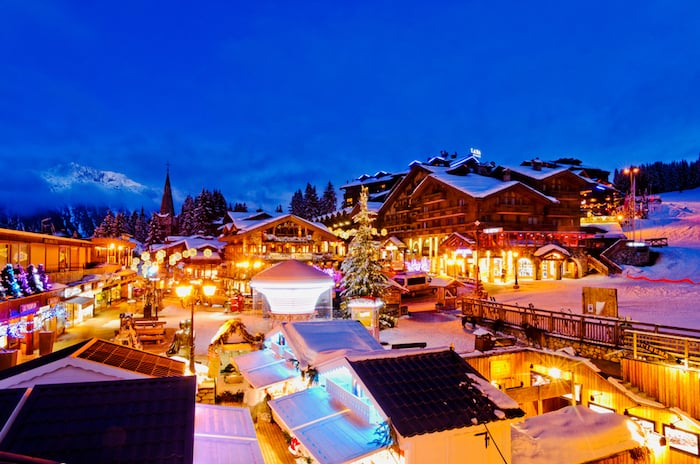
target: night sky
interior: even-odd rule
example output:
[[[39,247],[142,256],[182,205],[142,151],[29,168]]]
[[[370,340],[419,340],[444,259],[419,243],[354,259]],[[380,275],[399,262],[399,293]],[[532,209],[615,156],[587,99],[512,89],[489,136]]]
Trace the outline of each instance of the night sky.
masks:
[[[329,180],[336,188],[365,173],[406,170],[412,160],[423,160],[444,150],[466,155],[470,147],[480,148],[484,160],[506,165],[533,158],[574,157],[607,170],[660,160],[696,160],[700,149],[700,2],[694,1],[383,1],[130,1],[77,1],[4,0],[0,6],[0,157],[5,167],[0,193],[5,201],[28,196],[37,181],[36,171],[71,161],[91,167],[120,172],[161,192],[168,162],[178,209],[185,194],[196,195],[202,188],[221,190],[228,201],[272,210],[279,204],[287,208],[293,192],[311,182],[321,193]]]

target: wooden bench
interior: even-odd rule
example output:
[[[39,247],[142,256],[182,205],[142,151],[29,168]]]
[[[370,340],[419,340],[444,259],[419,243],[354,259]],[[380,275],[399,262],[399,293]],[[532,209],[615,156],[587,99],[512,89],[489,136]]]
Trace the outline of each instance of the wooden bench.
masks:
[[[163,343],[165,339],[165,321],[134,321],[134,328],[139,339],[142,343],[147,342]]]

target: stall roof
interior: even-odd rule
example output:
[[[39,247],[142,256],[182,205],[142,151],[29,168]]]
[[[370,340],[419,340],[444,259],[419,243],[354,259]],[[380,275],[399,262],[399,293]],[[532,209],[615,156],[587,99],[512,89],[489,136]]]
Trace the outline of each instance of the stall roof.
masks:
[[[359,320],[339,319],[335,320],[286,322],[282,324],[282,330],[285,336],[287,343],[294,353],[302,369],[311,366],[317,367],[327,361],[339,358],[348,355],[379,351],[384,351],[384,347],[373,336]]]
[[[244,408],[203,404],[196,404],[195,415],[194,463],[211,464],[265,464],[249,409]]]
[[[288,365],[285,359],[278,358],[271,350],[264,349],[238,356],[234,359],[240,372],[253,388],[264,388],[290,379],[295,377],[299,374],[296,369]]]
[[[83,297],[74,297],[64,301],[66,303],[73,304],[77,304],[82,306],[88,304],[94,304],[94,300],[93,298]]]
[[[270,401],[269,405],[285,425],[318,462],[330,464],[351,462],[375,453],[382,448],[375,433],[377,426],[369,423],[338,403],[331,400],[330,396],[323,387],[314,387]]]

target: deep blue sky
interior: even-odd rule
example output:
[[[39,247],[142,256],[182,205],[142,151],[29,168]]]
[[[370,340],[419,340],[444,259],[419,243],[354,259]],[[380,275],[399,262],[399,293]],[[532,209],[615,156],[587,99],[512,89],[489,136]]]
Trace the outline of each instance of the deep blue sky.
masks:
[[[73,161],[93,167],[121,172],[137,181],[161,189],[168,161],[178,209],[183,194],[196,194],[203,188],[221,190],[229,201],[272,210],[279,203],[286,208],[293,192],[311,182],[321,193],[328,181],[338,187],[364,173],[404,170],[413,159],[422,160],[443,150],[465,154],[471,146],[481,149],[484,160],[507,164],[537,157],[550,160],[568,155],[607,169],[660,160],[697,159],[700,148],[700,1],[383,1],[215,1],[197,2],[126,0],[115,1],[5,0],[0,7],[0,159],[6,167],[2,190],[27,188],[24,175],[57,162]]]

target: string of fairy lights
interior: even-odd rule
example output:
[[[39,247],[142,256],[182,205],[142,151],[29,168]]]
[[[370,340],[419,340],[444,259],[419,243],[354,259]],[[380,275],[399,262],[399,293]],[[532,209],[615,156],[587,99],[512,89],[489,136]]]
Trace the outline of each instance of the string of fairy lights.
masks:
[[[62,320],[65,320],[67,311],[64,303],[59,303],[54,306],[39,312],[35,314],[35,316],[32,321],[20,320],[16,322],[11,322],[5,325],[0,325],[0,337],[23,338],[28,333],[40,330],[46,321],[55,318]],[[31,330],[27,329],[29,325],[33,326]]]
[[[46,321],[53,319],[66,320],[67,314],[67,309],[64,303],[61,302],[41,311],[37,312],[32,320],[20,319],[15,322],[10,322],[0,325],[0,337],[23,338],[29,333],[41,330]],[[131,268],[138,273],[139,269],[144,277],[152,277],[157,273],[159,265],[163,263],[166,257],[166,251],[160,250],[154,254],[155,260],[152,261],[149,252],[145,252],[141,255],[141,259],[135,258],[132,263]],[[181,252],[175,253],[169,256],[169,264],[172,266],[176,265],[180,260],[197,256],[198,252],[196,249],[192,248]],[[211,250],[205,249],[202,254],[206,257],[210,257],[212,254]]]

